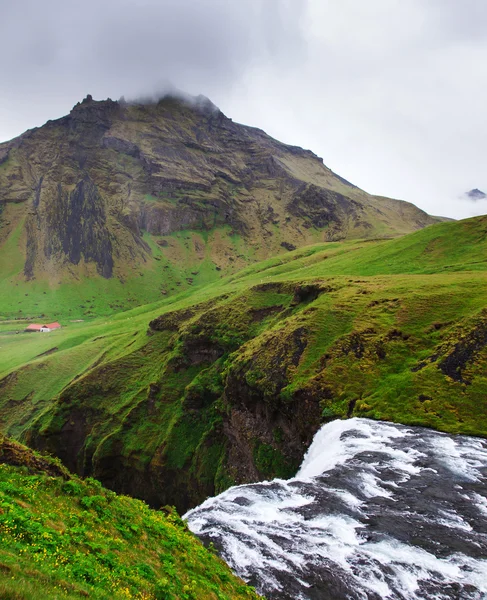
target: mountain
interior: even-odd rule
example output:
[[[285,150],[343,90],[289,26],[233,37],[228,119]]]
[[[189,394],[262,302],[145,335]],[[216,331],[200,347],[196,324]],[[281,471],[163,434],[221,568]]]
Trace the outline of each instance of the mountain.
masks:
[[[83,481],[72,475],[56,461],[39,455],[7,438],[0,436],[0,526],[2,530],[0,541],[0,597],[5,600],[76,599],[87,597],[96,600],[138,598],[174,600],[182,598],[258,600],[257,594],[231,573],[230,568],[196,540],[173,510],[153,511],[139,501],[117,495],[105,489],[95,480]]]
[[[59,457],[73,472],[96,477],[113,490],[142,498],[154,506],[173,504],[182,511],[235,484],[293,475],[317,429],[331,419],[357,416],[435,428],[447,432],[487,436],[487,307],[486,302],[487,217],[440,223],[396,239],[328,242],[305,247],[253,265],[194,291],[91,322],[74,323],[48,334],[14,334],[18,321],[0,322],[0,342],[4,356],[0,378],[0,430]]]
[[[477,188],[475,188],[465,193],[465,197],[469,199],[474,201],[481,200],[487,197],[487,195],[482,191]]]
[[[29,131],[14,140],[0,144],[0,282],[11,290],[1,309],[8,315],[35,316],[49,312],[52,318],[108,314],[210,282],[251,263],[313,243],[332,240],[389,237],[408,233],[438,221],[410,203],[369,195],[330,171],[314,153],[278,142],[260,130],[234,123],[205,97],[189,98],[166,96],[157,103],[131,104],[109,100],[95,102],[89,95],[66,116]]]

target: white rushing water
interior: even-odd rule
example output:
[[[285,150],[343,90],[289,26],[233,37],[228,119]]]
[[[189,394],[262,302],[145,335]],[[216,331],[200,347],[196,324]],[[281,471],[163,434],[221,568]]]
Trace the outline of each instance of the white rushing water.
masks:
[[[425,429],[363,419],[352,419],[327,423],[316,435],[295,478],[233,487],[215,498],[211,498],[185,515],[190,529],[206,542],[213,542],[233,570],[269,599],[300,600],[482,600],[487,599],[487,441],[465,436],[451,436]]]

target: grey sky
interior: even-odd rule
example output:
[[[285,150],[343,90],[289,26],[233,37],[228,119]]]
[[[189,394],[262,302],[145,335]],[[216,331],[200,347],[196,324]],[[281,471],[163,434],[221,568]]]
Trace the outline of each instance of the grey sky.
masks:
[[[0,65],[0,140],[9,139],[29,128],[65,114],[89,92],[97,99],[155,93],[167,81],[192,94],[204,93],[234,120],[261,127],[278,139],[312,149],[336,172],[370,192],[410,200],[431,213],[460,218],[487,212],[487,199],[474,202],[461,195],[474,187],[487,192],[486,149],[487,121],[485,103],[487,88],[487,4],[484,0],[250,0],[88,0],[78,3],[67,0],[20,0],[3,4],[0,25],[3,53]]]

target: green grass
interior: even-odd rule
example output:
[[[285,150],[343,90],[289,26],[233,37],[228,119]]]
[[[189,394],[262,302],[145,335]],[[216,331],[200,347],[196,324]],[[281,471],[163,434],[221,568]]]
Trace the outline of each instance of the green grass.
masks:
[[[226,565],[194,537],[174,511],[154,511],[141,502],[106,490],[96,480],[88,479],[84,481],[72,476],[53,462],[38,456],[2,437],[0,444],[1,461],[11,464],[0,464],[0,597],[4,599],[27,600],[77,598],[110,599],[181,600],[258,598],[254,591],[234,576]]]
[[[251,254],[242,251],[242,239],[233,233],[228,226],[216,227],[210,232],[179,231],[167,236],[153,236],[145,233],[143,239],[150,246],[151,257],[137,268],[127,268],[117,271],[117,275],[107,280],[94,274],[88,275],[66,273],[61,269],[58,274],[45,274],[27,282],[23,275],[24,260],[23,255],[22,222],[17,227],[0,249],[0,287],[10,291],[0,297],[0,316],[6,319],[27,319],[36,322],[44,320],[59,320],[65,324],[77,319],[92,321],[97,318],[110,316],[136,307],[177,295],[184,291],[191,293],[194,289],[218,280],[222,277],[217,263],[222,264],[227,272],[232,272],[251,261]],[[228,262],[226,255],[234,253],[241,257],[238,261]],[[162,248],[157,242],[165,239],[170,245]]]
[[[183,509],[235,482],[290,473],[296,467],[314,430],[330,418],[354,415],[433,427],[448,432],[487,436],[487,349],[482,341],[486,324],[487,217],[480,217],[456,223],[440,223],[399,239],[321,244],[287,253],[212,282],[183,290],[174,296],[107,317],[67,325],[62,330],[46,334],[6,334],[11,323],[1,322],[0,426],[4,432],[52,451],[81,473],[92,474],[118,488],[143,497],[155,505],[170,502]],[[241,465],[232,455],[235,438],[252,465]],[[160,325],[148,333],[149,322],[160,317]],[[73,449],[70,440],[76,431],[80,445]],[[174,235],[184,248],[187,233]],[[467,359],[458,361],[463,346]],[[444,366],[457,361],[453,370]]]

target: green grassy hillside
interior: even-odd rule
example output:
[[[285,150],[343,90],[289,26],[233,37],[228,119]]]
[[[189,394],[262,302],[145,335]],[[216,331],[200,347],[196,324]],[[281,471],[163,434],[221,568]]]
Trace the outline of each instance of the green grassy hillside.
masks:
[[[95,480],[81,480],[71,475],[57,462],[40,456],[5,438],[0,437],[0,597],[4,600],[52,600],[88,598],[97,599],[191,600],[258,599],[257,595],[233,575],[228,567],[193,536],[175,512],[170,510],[155,512],[139,501],[117,495],[105,489]]]
[[[114,490],[139,496],[153,505],[176,504],[182,510],[235,483],[292,474],[319,424],[336,417],[361,416],[427,426],[450,432],[487,436],[487,216],[435,225],[399,239],[318,244],[261,262],[209,285],[104,319],[73,324],[51,334],[0,334],[0,345],[5,357],[0,383],[0,421],[3,432],[55,453],[74,471],[97,477]],[[14,328],[12,323],[2,323],[3,330]]]

